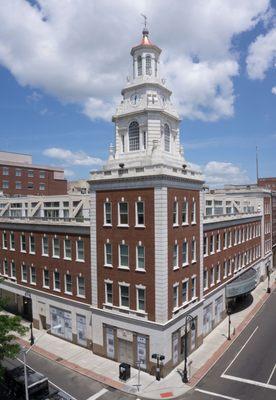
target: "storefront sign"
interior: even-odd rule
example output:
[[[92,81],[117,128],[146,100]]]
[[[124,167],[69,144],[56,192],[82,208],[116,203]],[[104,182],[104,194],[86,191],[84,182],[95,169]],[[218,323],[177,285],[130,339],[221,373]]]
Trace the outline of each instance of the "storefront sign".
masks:
[[[121,329],[117,329],[117,338],[132,342],[133,340],[133,333],[129,331]]]

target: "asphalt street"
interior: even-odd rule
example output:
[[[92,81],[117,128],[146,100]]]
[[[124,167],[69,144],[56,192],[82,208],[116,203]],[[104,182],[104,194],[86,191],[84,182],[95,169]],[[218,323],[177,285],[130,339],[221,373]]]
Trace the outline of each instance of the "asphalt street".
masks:
[[[41,356],[34,352],[29,352],[27,356],[27,364],[32,368],[48,377],[49,381],[67,393],[72,396],[72,400],[87,400],[91,398],[95,400],[99,394],[99,400],[132,400],[137,398],[137,396],[128,395],[121,392],[110,387],[107,387],[98,382],[91,379],[60,365]]]
[[[219,399],[238,400],[276,400],[276,292],[273,292],[263,306],[241,334],[224,354],[193,390],[186,394],[183,398],[194,400],[215,400]]]

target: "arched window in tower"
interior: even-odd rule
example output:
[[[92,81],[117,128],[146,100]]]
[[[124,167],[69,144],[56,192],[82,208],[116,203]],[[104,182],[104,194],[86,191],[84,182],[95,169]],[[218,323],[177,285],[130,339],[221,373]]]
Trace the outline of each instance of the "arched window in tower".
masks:
[[[142,74],[142,57],[140,56],[138,56],[137,61],[137,66],[138,76],[141,76]]]
[[[129,151],[135,151],[140,149],[140,145],[139,130],[139,126],[138,122],[134,121],[130,123],[129,128]]]
[[[171,141],[170,129],[168,125],[169,124],[165,124],[164,129],[164,147],[165,151],[170,152],[170,139]]]
[[[152,75],[151,59],[151,57],[152,56],[148,55],[146,57],[146,75]]]

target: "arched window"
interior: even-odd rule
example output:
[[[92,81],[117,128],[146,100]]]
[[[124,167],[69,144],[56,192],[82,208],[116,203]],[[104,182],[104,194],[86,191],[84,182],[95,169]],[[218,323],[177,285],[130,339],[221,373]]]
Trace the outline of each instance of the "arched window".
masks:
[[[129,128],[129,151],[135,151],[140,149],[139,130],[139,126],[138,122],[134,121],[130,123]]]
[[[142,74],[142,57],[140,56],[138,56],[137,60],[137,64],[138,76],[141,76]]]
[[[151,61],[151,57],[152,56],[148,55],[146,57],[146,75],[152,75]]]
[[[165,124],[164,129],[164,147],[165,151],[170,152],[170,129],[168,125],[169,124]]]

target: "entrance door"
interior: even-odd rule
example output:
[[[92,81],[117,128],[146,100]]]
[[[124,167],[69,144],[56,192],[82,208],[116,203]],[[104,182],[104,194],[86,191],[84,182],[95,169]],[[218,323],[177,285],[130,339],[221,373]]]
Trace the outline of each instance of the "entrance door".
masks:
[[[132,342],[121,339],[118,339],[119,355],[119,362],[123,362],[133,365],[133,349]]]

